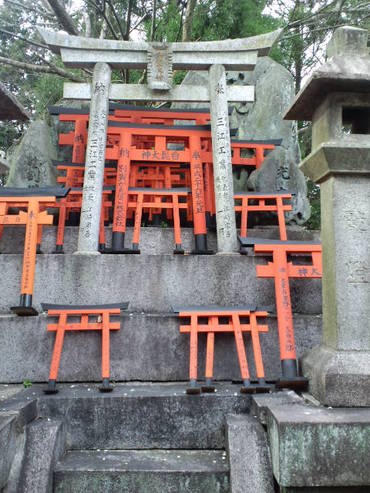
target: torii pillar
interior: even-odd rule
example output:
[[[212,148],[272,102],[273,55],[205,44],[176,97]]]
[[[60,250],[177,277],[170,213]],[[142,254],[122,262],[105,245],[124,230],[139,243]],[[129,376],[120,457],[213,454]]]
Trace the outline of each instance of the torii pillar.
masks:
[[[234,205],[228,109],[228,102],[254,102],[254,86],[226,86],[226,70],[253,70],[258,56],[268,55],[271,47],[281,34],[281,30],[249,38],[222,41],[179,43],[167,44],[93,39],[66,35],[39,28],[41,36],[54,52],[60,53],[65,66],[76,68],[89,68],[95,70],[92,84],[64,83],[64,99],[91,99],[90,119],[86,157],[86,163],[78,247],[78,253],[96,253],[98,249],[99,225],[105,156],[106,132],[108,117],[109,99],[120,100],[184,102],[210,102],[213,151],[218,253],[232,253],[238,250]],[[172,70],[209,70],[210,80],[209,88],[198,86],[172,86]],[[111,68],[130,69],[148,69],[148,86],[129,84],[110,84]]]

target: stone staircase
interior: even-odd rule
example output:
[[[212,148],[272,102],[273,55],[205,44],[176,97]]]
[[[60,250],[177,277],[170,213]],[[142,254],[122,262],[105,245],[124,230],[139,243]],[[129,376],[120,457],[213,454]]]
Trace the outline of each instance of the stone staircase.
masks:
[[[201,396],[199,400],[188,397],[183,384],[123,384],[116,387],[112,396],[97,394],[96,388],[86,387],[63,388],[56,399],[44,398],[40,413],[64,414],[66,426],[67,452],[57,464],[54,473],[54,487],[57,492],[75,492],[92,491],[160,493],[165,492],[229,492],[229,465],[226,452],[225,418],[228,413],[247,412],[249,399],[243,399],[232,385],[222,385],[217,394]]]
[[[59,394],[51,396],[44,395],[40,384],[19,393],[5,401],[1,413],[0,439],[4,435],[3,450],[7,450],[7,464],[1,464],[0,469],[8,472],[8,479],[3,478],[4,493],[19,491],[26,493],[57,492],[131,492],[150,493],[213,492],[224,493],[231,491],[228,452],[230,445],[227,433],[227,416],[249,414],[252,397],[239,394],[239,384],[219,383],[215,393],[190,396],[186,394],[186,385],[181,383],[132,384],[117,384],[112,394],[100,394],[97,385],[59,384]],[[25,435],[18,465],[14,465],[16,453],[16,443],[21,435]],[[8,430],[2,436],[1,428]],[[26,410],[32,406],[32,412]]]

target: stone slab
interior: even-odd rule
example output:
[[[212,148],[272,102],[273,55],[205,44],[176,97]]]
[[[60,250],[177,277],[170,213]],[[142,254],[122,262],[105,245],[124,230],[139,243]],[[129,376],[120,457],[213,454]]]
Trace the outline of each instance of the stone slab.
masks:
[[[189,335],[179,333],[179,318],[172,314],[125,314],[121,317],[121,330],[111,332],[111,378],[117,381],[186,381],[189,377]],[[22,382],[27,379],[33,382],[47,382],[50,364],[55,335],[46,331],[48,320],[46,315],[24,318],[10,315],[0,317],[0,382]],[[65,336],[58,378],[60,382],[101,381],[101,334],[97,332],[73,332]],[[218,334],[215,343],[215,360],[214,373],[216,380],[240,380],[240,373],[234,339],[231,334]],[[294,315],[294,324],[298,357],[321,342],[321,318],[317,316]],[[260,335],[266,378],[276,381],[281,371],[278,344],[277,322],[275,317],[271,317],[267,320],[271,331]],[[205,350],[206,338],[202,334],[199,338],[199,378],[204,378]],[[252,378],[255,378],[254,360],[249,335],[246,339],[247,355]]]
[[[207,87],[197,86],[195,85],[190,88],[185,88],[181,86],[174,86],[168,91],[153,91],[148,86],[136,84],[112,84],[110,91],[110,100],[147,101],[159,101],[176,103],[181,102],[204,103],[209,102],[209,92]],[[87,83],[77,83],[65,82],[63,90],[63,99],[73,99],[87,100],[91,99],[91,86]],[[243,87],[227,87],[227,97],[229,102],[254,102],[254,86]]]
[[[130,301],[130,310],[140,312],[169,312],[172,305],[214,305],[231,306],[251,304],[274,305],[275,297],[274,282],[270,279],[257,279],[256,274],[256,264],[263,263],[263,259],[235,254],[231,255],[93,255],[39,255],[36,262],[34,294],[33,299],[35,308],[39,311],[41,302],[71,304],[111,303],[117,301]],[[22,255],[2,254],[0,258],[0,270],[8,288],[0,290],[0,312],[10,312],[10,307],[18,304],[20,291],[22,263]],[[293,312],[297,313],[314,314],[321,314],[321,279],[294,279],[290,281]]]
[[[0,407],[2,402],[2,401],[6,400],[10,397],[23,390],[23,385],[16,385],[2,384],[4,385],[0,385]]]
[[[3,415],[15,416],[18,431],[21,431],[22,428],[37,418],[38,412],[37,401],[35,397],[35,394],[31,395],[23,396],[23,391],[14,396],[12,396],[0,404],[0,416]]]
[[[121,492],[119,493],[138,491],[142,493],[183,493],[188,492],[207,493],[211,492],[228,493],[229,489],[228,465],[225,454],[220,451],[207,450],[201,451],[185,450],[131,450],[107,451],[70,451],[57,466],[55,473],[55,493],[98,491]]]
[[[252,396],[252,403],[251,414],[256,417],[261,424],[266,425],[266,414],[269,406],[273,406],[285,404],[294,404],[296,403],[301,404],[304,402],[302,398],[292,390],[284,390],[280,392],[266,394],[256,395]]]
[[[223,449],[225,445],[225,415],[230,414],[248,413],[250,405],[250,396],[238,393],[240,386],[225,383],[217,385],[217,392],[212,394],[190,395],[186,394],[186,383],[132,384],[117,384],[112,393],[100,393],[96,384],[62,385],[57,395],[45,396],[41,386],[34,386],[38,396],[41,417],[64,420],[67,440],[67,449],[201,449]]]
[[[28,427],[27,434],[25,457],[21,475],[19,493],[52,493],[53,489],[53,473],[56,463],[64,452],[65,442],[65,436],[63,430],[63,425],[61,421],[46,419],[42,419],[34,422]]]
[[[0,417],[0,489],[4,488],[6,485],[10,471],[12,462],[16,451],[16,417],[11,415],[2,414]]]
[[[313,396],[326,406],[340,407],[344,406],[349,407],[370,407],[370,357],[368,351],[336,351],[329,347],[321,346],[315,348],[302,359],[302,367],[304,375],[309,378],[309,389]]]
[[[357,409],[353,408],[332,409],[295,404],[287,405],[271,406],[268,411],[267,424],[272,457],[273,471],[276,479],[281,487],[329,487],[370,486],[370,409]]]
[[[270,454],[266,433],[261,425],[256,419],[249,415],[231,415],[227,417],[227,448],[229,456],[231,489],[232,493],[275,493]]]
[[[140,247],[141,255],[156,255],[171,254],[174,248],[174,235],[173,228],[149,227],[142,227],[141,232]],[[0,240],[0,253],[19,253],[23,254],[24,244],[24,227],[6,227]],[[310,231],[299,227],[287,226],[287,234],[290,240],[307,241],[315,241],[319,240],[319,231]],[[56,236],[56,226],[44,227],[42,241],[42,251],[46,254],[50,254],[55,250]],[[64,252],[72,254],[77,250],[78,227],[74,226],[66,226],[65,231]],[[250,236],[261,238],[279,239],[279,230],[277,226],[268,226],[250,229]],[[183,247],[186,252],[191,252],[194,248],[194,237],[192,228],[181,228],[182,243]],[[208,232],[208,246],[212,251],[217,251],[217,244],[215,232]],[[112,227],[106,227],[105,230],[107,249],[111,246]],[[132,242],[133,231],[133,227],[128,227],[126,233],[126,245],[130,246]]]

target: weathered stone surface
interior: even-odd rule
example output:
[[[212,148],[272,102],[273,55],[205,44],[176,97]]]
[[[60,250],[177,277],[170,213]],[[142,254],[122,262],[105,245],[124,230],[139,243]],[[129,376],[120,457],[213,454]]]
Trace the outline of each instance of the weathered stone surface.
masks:
[[[9,415],[14,415],[16,418],[16,422],[18,430],[20,430],[25,426],[30,423],[37,418],[38,412],[37,401],[33,395],[26,398],[23,397],[23,393],[22,391],[15,395],[9,398],[5,401],[1,403],[0,413],[5,413]]]
[[[88,132],[88,139],[86,149],[86,159],[79,230],[78,247],[78,252],[90,252],[97,253],[98,249],[103,186],[104,180],[104,170],[108,120],[109,108],[109,91],[111,79],[111,67],[106,63],[97,63],[94,68],[92,86],[92,96],[90,110]]]
[[[65,437],[62,422],[48,419],[34,421],[27,429],[27,437],[24,464],[22,469],[19,493],[51,493],[53,490],[53,472],[56,463],[64,452],[65,444]]]
[[[227,414],[248,413],[251,400],[250,396],[239,393],[239,385],[219,384],[214,394],[186,395],[186,385],[182,383],[154,383],[132,384],[116,384],[113,392],[108,394],[99,392],[97,385],[61,385],[59,393],[51,396],[43,396],[42,387],[38,387],[40,416],[64,420],[68,449],[223,449],[225,445],[225,418]]]
[[[370,407],[370,359],[368,351],[336,351],[331,348],[323,346],[318,346],[302,358],[302,368],[304,375],[308,377],[310,381],[309,386],[310,392],[322,403],[329,406],[338,407],[344,406],[347,407]]]
[[[270,406],[267,417],[268,431],[274,475],[280,486],[285,487],[303,487],[370,486],[370,409],[330,409],[300,405]]]
[[[266,424],[266,413],[269,406],[274,406],[282,404],[288,404],[303,403],[303,399],[299,396],[292,390],[283,390],[283,391],[275,393],[256,395],[252,396],[252,405],[251,412],[258,420],[258,421],[264,425]]]
[[[229,456],[231,489],[232,493],[274,493],[273,477],[270,454],[265,431],[257,420],[249,415],[232,415],[227,417],[227,448]]]
[[[275,301],[274,280],[256,278],[256,265],[264,262],[260,258],[238,255],[189,255],[185,256],[173,255],[103,255],[92,257],[85,255],[38,255],[36,264],[34,296],[33,297],[35,308],[40,309],[40,302],[61,303],[110,303],[115,300],[120,301],[130,301],[130,310],[141,312],[168,313],[173,305],[208,305],[232,306],[255,304],[273,306]],[[290,281],[293,311],[297,313],[314,314],[321,314],[321,279],[294,279]],[[0,255],[0,269],[7,283],[7,289],[0,291],[0,311],[7,312],[18,302],[21,280],[22,255]]]
[[[4,488],[7,482],[11,467],[12,462],[16,451],[16,416],[12,415],[8,415],[4,413],[5,414],[0,414],[0,488]]]
[[[172,43],[167,44],[173,53],[173,69],[202,70],[206,69],[212,64],[222,64],[229,68],[233,68],[247,70],[254,66],[257,56],[267,55],[272,45],[276,42],[283,30],[279,29],[268,33],[247,38],[200,42]],[[46,29],[39,28],[39,33],[52,50],[62,55],[62,60],[68,66],[75,67],[82,67],[93,66],[103,58],[105,62],[116,68],[146,68],[148,63],[148,51],[153,44],[145,42],[130,42],[118,40],[102,40],[68,35]]]
[[[56,171],[51,161],[56,158],[56,150],[53,144],[51,134],[50,128],[44,120],[35,120],[30,125],[19,144],[14,150],[10,158],[10,168],[8,180],[6,185],[16,187],[31,187],[52,186],[56,184]]]
[[[304,176],[297,166],[297,161],[289,158],[288,151],[283,147],[278,147],[266,157],[261,167],[257,170],[252,172],[248,180],[248,187],[259,192],[265,192],[284,191],[293,193],[292,202],[293,210],[286,213],[286,221],[294,221],[299,224],[304,223],[310,216],[310,206],[307,197],[307,191],[306,182]]]
[[[335,30],[332,37],[327,46],[327,57],[329,58],[336,55],[363,55],[365,56],[369,54],[368,41],[368,33],[366,29],[362,29],[352,26],[344,26]]]
[[[247,140],[282,139],[282,146],[271,153],[260,169],[253,172],[248,181],[248,175],[246,171],[242,171],[238,180],[234,175],[234,187],[235,191],[251,189],[257,191],[268,192],[288,190],[295,193],[293,201],[293,211],[287,214],[288,220],[301,224],[309,218],[310,212],[305,179],[297,167],[300,160],[300,154],[295,123],[284,121],[282,117],[294,98],[294,89],[293,78],[286,69],[268,57],[262,57],[257,60],[256,66],[253,72],[228,72],[227,81],[229,85],[255,85],[255,102],[236,105],[230,119],[230,126],[238,128],[237,138]],[[182,83],[186,85],[205,85],[209,84],[207,72],[189,72]],[[204,104],[178,104],[174,107],[204,107]]]
[[[111,332],[111,376],[114,381],[186,381],[189,377],[189,335],[179,333],[179,319],[174,315],[139,314],[124,314],[121,320],[121,330]],[[32,382],[47,382],[55,335],[46,331],[48,321],[45,315],[34,318],[0,317],[0,382],[21,382],[27,378]],[[76,332],[65,335],[58,379],[63,382],[96,381],[101,380],[101,334],[96,332]],[[233,334],[218,334],[215,341],[215,358],[214,375],[217,380],[240,380],[240,373]],[[321,342],[321,317],[295,315],[294,321],[296,344],[298,357]],[[268,318],[269,333],[260,335],[266,378],[276,380],[281,374],[276,317]],[[205,344],[205,337],[199,336],[199,378],[204,380]],[[254,360],[250,337],[246,338],[246,347],[251,376],[255,378]]]
[[[140,250],[142,255],[163,255],[172,253],[174,248],[174,233],[173,228],[147,227],[142,227],[140,235]],[[23,254],[24,248],[24,228],[9,227],[4,229],[0,242],[0,253],[18,253]],[[287,225],[287,235],[290,240],[307,241],[320,241],[320,233],[318,230],[310,231],[295,225]],[[53,226],[43,228],[42,244],[41,245],[43,253],[52,253],[55,249],[57,228]],[[280,239],[278,226],[265,226],[267,227],[251,228],[247,230],[250,236],[259,238]],[[64,248],[64,253],[74,253],[76,249],[77,243],[78,227],[72,226],[65,227]],[[194,234],[192,228],[181,228],[182,246],[186,252],[191,252],[194,248]],[[213,232],[208,232],[208,238],[207,243],[209,248],[214,251],[218,250],[216,236]],[[110,249],[112,231],[111,227],[105,227],[106,241],[106,246]],[[132,241],[133,231],[133,227],[128,227],[126,231],[127,245],[131,245]]]
[[[233,174],[231,163],[231,147],[229,131],[228,103],[226,95],[226,76],[225,67],[221,65],[212,65],[209,70],[209,86],[212,138],[213,160],[214,188],[215,198],[218,253],[232,253],[237,251],[238,247],[234,206]]]
[[[6,400],[10,397],[23,390],[23,385],[16,385],[2,384],[4,385],[0,385],[0,404],[5,400]]]
[[[185,493],[189,492],[204,493],[216,492],[221,493],[229,493],[229,480],[227,458],[221,451],[165,450],[130,450],[110,451],[70,451],[57,466],[55,474],[55,493],[63,493],[71,492],[76,493],[92,492],[131,493],[135,491],[142,493]]]

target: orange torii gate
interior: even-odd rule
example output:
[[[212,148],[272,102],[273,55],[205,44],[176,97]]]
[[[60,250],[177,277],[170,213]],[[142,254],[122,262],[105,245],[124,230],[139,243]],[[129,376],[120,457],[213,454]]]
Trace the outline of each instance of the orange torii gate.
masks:
[[[234,200],[240,203],[235,205],[235,211],[241,213],[241,220],[240,237],[247,237],[247,230],[248,212],[277,212],[280,236],[281,241],[286,241],[287,239],[285,220],[284,212],[292,210],[292,205],[288,202],[292,199],[292,194],[279,192],[273,193],[249,192],[237,192],[234,196]]]
[[[210,138],[210,128],[206,126],[176,126],[154,125],[136,125],[114,122],[109,122],[108,129],[108,137],[115,141],[114,146],[106,149],[106,159],[110,160],[114,159],[118,161],[117,170],[116,192],[113,222],[112,247],[111,253],[132,253],[132,250],[125,249],[124,242],[126,227],[128,191],[130,176],[130,167],[132,161],[140,162],[144,160],[147,162],[188,163],[190,168],[195,244],[195,249],[193,253],[200,254],[212,253],[207,250],[207,230],[206,225],[203,168],[201,157],[201,138]],[[185,142],[184,150],[168,150],[168,143],[178,141]],[[154,150],[142,146],[146,145],[140,139],[144,137],[154,139]]]
[[[57,188],[10,188],[4,187],[0,189],[0,226],[15,225],[25,225],[25,238],[20,303],[19,305],[10,309],[18,315],[23,316],[37,315],[38,313],[32,304],[38,234],[40,227],[53,224],[53,216],[43,209],[47,207],[53,207],[57,198],[65,198],[69,192],[69,189]],[[17,208],[18,212],[14,212],[13,208]]]
[[[234,335],[243,385],[241,389],[241,393],[268,392],[274,387],[266,383],[259,337],[260,332],[268,333],[268,326],[259,324],[258,319],[268,317],[268,312],[263,309],[247,306],[236,307],[198,306],[180,307],[174,306],[173,310],[181,318],[188,319],[189,325],[180,325],[180,332],[190,334],[190,354],[189,375],[190,385],[187,390],[187,394],[197,394],[201,392],[213,392],[215,388],[212,382],[213,376],[214,351],[215,333],[233,333]],[[197,383],[198,369],[198,337],[200,333],[207,333],[205,384],[200,388]],[[253,385],[250,381],[250,376],[243,337],[246,332],[250,332],[254,356],[258,383]],[[244,320],[248,318],[248,323]]]
[[[54,317],[58,320],[56,324],[49,324],[47,328],[47,332],[56,332],[55,340],[50,370],[48,386],[44,391],[47,394],[54,394],[58,392],[56,385],[65,332],[78,331],[89,331],[100,330],[102,333],[102,385],[98,388],[102,392],[109,392],[114,389],[110,384],[110,330],[120,330],[120,322],[111,322],[111,316],[119,317],[121,310],[127,310],[129,303],[127,302],[122,303],[101,305],[70,305],[48,304],[42,303],[42,307],[43,311],[47,311],[49,317]],[[79,318],[79,322],[69,322],[69,317],[75,317]],[[95,317],[94,321],[90,320]]]
[[[273,240],[268,239],[244,238],[239,237],[242,248],[254,246],[254,253],[263,255],[272,256],[272,261],[268,261],[267,265],[257,265],[256,270],[258,277],[274,279],[280,350],[280,354],[282,369],[282,377],[276,384],[281,387],[289,387],[295,389],[305,389],[309,383],[306,378],[298,376],[291,301],[289,283],[289,278],[322,278],[322,251],[320,242],[287,241]],[[308,262],[304,257],[311,258]]]
[[[187,198],[191,191],[186,188],[162,189],[138,188],[128,188],[128,194],[129,198],[128,203],[128,209],[135,210],[134,234],[133,232],[132,250],[140,253],[139,247],[141,222],[143,209],[158,209],[171,210],[173,219],[175,245],[174,254],[184,254],[182,246],[180,220],[180,209],[188,209]],[[180,202],[181,197],[184,201]],[[136,196],[136,200],[132,199]]]

